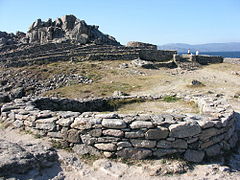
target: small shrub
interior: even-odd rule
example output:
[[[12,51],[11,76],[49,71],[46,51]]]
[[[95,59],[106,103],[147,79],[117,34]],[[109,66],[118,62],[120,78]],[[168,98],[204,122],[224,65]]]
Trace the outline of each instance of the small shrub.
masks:
[[[168,102],[176,102],[177,101],[181,99],[175,96],[164,96],[163,99],[163,101]]]
[[[38,139],[44,137],[42,135],[38,134],[34,134],[34,138]]]

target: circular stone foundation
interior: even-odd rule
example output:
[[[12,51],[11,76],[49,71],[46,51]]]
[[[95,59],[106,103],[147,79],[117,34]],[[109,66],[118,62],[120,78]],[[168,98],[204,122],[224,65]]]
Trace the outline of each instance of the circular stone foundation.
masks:
[[[108,157],[114,156],[126,158],[141,159],[145,159],[151,157],[160,157],[173,154],[179,154],[189,161],[196,162],[201,162],[206,157],[216,156],[236,146],[238,138],[235,127],[235,122],[238,120],[236,115],[227,102],[221,97],[207,97],[199,94],[199,96],[185,97],[185,99],[193,101],[198,104],[201,114],[127,114],[107,113],[104,111],[110,111],[117,107],[120,103],[142,101],[158,99],[162,97],[141,96],[113,97],[78,101],[76,100],[51,98],[43,98],[33,99],[27,98],[17,99],[13,102],[4,105],[1,109],[1,121],[11,123],[16,127],[57,140],[66,146],[72,147],[74,151],[80,154],[92,154],[97,155],[102,153]]]

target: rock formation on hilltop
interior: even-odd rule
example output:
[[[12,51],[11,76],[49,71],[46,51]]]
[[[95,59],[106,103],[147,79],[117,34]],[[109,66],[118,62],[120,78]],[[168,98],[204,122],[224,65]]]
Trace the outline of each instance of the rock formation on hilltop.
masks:
[[[99,44],[120,45],[120,43],[116,41],[114,37],[104,34],[98,30],[99,26],[92,25],[88,25],[84,20],[77,19],[74,15],[66,15],[61,18],[57,18],[54,22],[52,19],[48,19],[46,22],[38,19],[31,25],[27,34],[19,32],[15,35],[13,33],[9,34],[5,32],[0,32],[0,45],[7,45],[25,43],[35,43],[42,44],[52,42],[56,43],[61,42],[72,42],[82,44],[86,44],[90,43]]]

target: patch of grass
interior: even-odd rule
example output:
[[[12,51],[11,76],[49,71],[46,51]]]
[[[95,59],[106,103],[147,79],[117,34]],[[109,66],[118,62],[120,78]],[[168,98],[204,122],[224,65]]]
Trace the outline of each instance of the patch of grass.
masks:
[[[198,103],[196,103],[193,101],[184,101],[188,106],[193,107],[191,108],[195,110],[194,114],[195,113],[200,113],[199,108],[197,104]]]
[[[175,96],[164,96],[163,99],[163,101],[168,102],[175,102],[181,99],[182,98],[179,98]]]
[[[4,127],[3,123],[0,122],[0,129],[4,129]]]
[[[129,92],[137,88],[139,88],[139,86],[131,86],[131,84],[120,82],[95,82],[91,84],[79,84],[75,85],[67,86],[54,90],[46,92],[44,95],[49,96],[56,94],[61,97],[74,98],[81,98],[96,97],[100,97],[111,96],[115,90],[116,91]]]
[[[240,92],[236,92],[233,97],[236,98],[240,98]]]
[[[63,149],[69,152],[73,151],[72,150],[72,148],[62,145],[64,144],[60,142],[61,141],[51,140],[52,147],[58,149]]]
[[[111,108],[115,111],[116,110],[122,106],[127,104],[138,103],[144,102],[147,100],[143,99],[136,98],[132,98],[130,99],[117,99],[108,101],[108,104],[110,107]]]
[[[24,130],[22,131],[26,134],[28,134],[32,135],[34,133],[32,131],[28,130]]]
[[[94,161],[98,160],[99,159],[103,158],[103,157],[99,155],[100,156],[95,155],[85,154],[83,155],[81,155],[80,158],[82,160],[86,163],[90,165],[92,165]]]
[[[187,85],[188,88],[199,88],[206,87],[206,85],[204,84],[200,84],[198,85]]]
[[[39,134],[34,134],[34,138],[38,139],[43,138],[43,136]]]

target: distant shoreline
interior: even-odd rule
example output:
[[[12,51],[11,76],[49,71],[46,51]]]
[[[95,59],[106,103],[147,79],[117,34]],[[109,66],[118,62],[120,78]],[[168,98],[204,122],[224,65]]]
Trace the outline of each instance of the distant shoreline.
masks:
[[[201,52],[201,50],[199,54],[202,55],[210,55],[223,56],[225,58],[240,58],[240,51],[233,51],[219,52]],[[188,52],[179,52],[179,54],[185,54]],[[194,54],[195,54],[195,52],[191,52]]]

